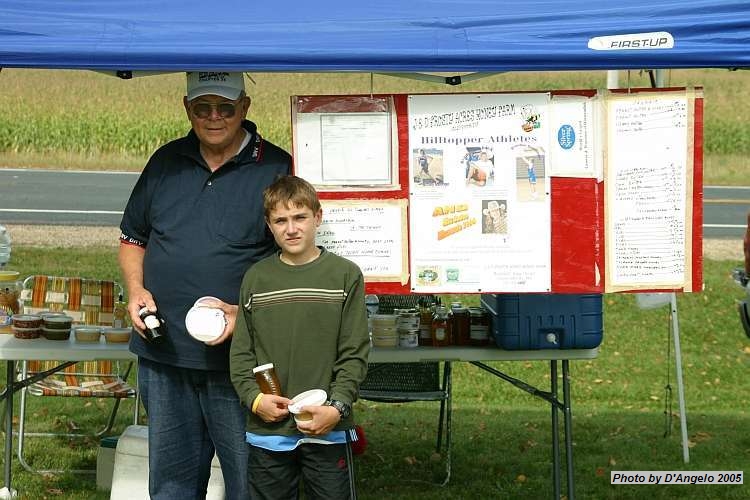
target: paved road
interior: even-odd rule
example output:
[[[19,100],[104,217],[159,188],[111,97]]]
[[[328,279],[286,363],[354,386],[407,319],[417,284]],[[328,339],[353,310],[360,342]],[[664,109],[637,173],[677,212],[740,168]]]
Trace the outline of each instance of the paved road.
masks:
[[[5,223],[24,224],[92,225],[119,226],[123,208],[138,177],[138,173],[68,171],[25,169],[0,169],[0,221]]]
[[[0,222],[22,224],[92,225],[118,226],[124,206],[139,173],[115,172],[97,172],[19,169],[0,169]],[[704,191],[704,238],[738,238],[743,234],[750,205],[750,187],[725,187],[705,186]]]

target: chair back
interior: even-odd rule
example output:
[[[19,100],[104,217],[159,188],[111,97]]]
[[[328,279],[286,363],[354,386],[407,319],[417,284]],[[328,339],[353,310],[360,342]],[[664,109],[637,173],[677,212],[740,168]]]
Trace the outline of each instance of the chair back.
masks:
[[[116,294],[121,295],[124,291],[119,283],[112,281],[71,277],[32,275],[24,280],[21,295],[23,314],[33,314],[45,311],[63,312],[73,318],[73,323],[100,326],[111,326],[113,322],[113,314]],[[31,394],[39,396],[110,397],[119,398],[132,397],[136,391],[123,379],[122,368],[119,362],[105,359],[93,361],[80,361],[57,372],[29,386],[27,390]],[[54,360],[26,360],[25,369],[28,374],[41,373],[58,366],[62,362]]]
[[[90,279],[71,277],[32,275],[24,280],[21,294],[22,308],[24,314],[33,314],[45,311],[62,312],[72,317],[73,323],[104,326],[111,326],[113,322],[113,314],[116,297],[123,293],[122,286],[114,281]]]

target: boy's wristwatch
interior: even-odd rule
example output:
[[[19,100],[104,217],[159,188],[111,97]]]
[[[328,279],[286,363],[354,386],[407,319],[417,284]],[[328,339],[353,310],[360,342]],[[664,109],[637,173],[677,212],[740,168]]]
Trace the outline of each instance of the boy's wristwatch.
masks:
[[[339,413],[342,418],[346,418],[350,416],[351,412],[351,407],[350,405],[338,400],[329,400],[325,402],[325,406],[331,406],[335,408]]]

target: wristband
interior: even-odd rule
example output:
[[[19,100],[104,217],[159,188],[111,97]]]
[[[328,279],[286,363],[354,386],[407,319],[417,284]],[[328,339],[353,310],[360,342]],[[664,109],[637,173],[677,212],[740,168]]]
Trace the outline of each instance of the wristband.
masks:
[[[257,414],[256,411],[264,394],[263,393],[259,393],[254,400],[251,407],[251,411],[253,414]]]

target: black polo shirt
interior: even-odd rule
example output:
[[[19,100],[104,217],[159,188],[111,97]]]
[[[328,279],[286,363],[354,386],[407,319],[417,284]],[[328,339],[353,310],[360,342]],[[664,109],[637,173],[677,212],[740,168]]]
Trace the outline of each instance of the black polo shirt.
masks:
[[[154,361],[180,367],[227,371],[230,341],[218,346],[209,346],[189,336],[185,326],[185,315],[199,297],[214,296],[228,303],[237,304],[240,285],[245,272],[254,263],[276,250],[273,238],[264,221],[262,191],[279,176],[289,174],[292,160],[288,153],[261,138],[252,122],[244,121],[243,126],[250,135],[250,141],[240,153],[212,173],[199,152],[199,141],[194,132],[161,147],[151,157],[135,186],[125,209],[121,224],[122,242],[144,247],[144,287],[152,293],[159,310],[166,320],[168,335],[166,341],[156,345],[147,344],[138,334],[131,337],[130,351]]]

